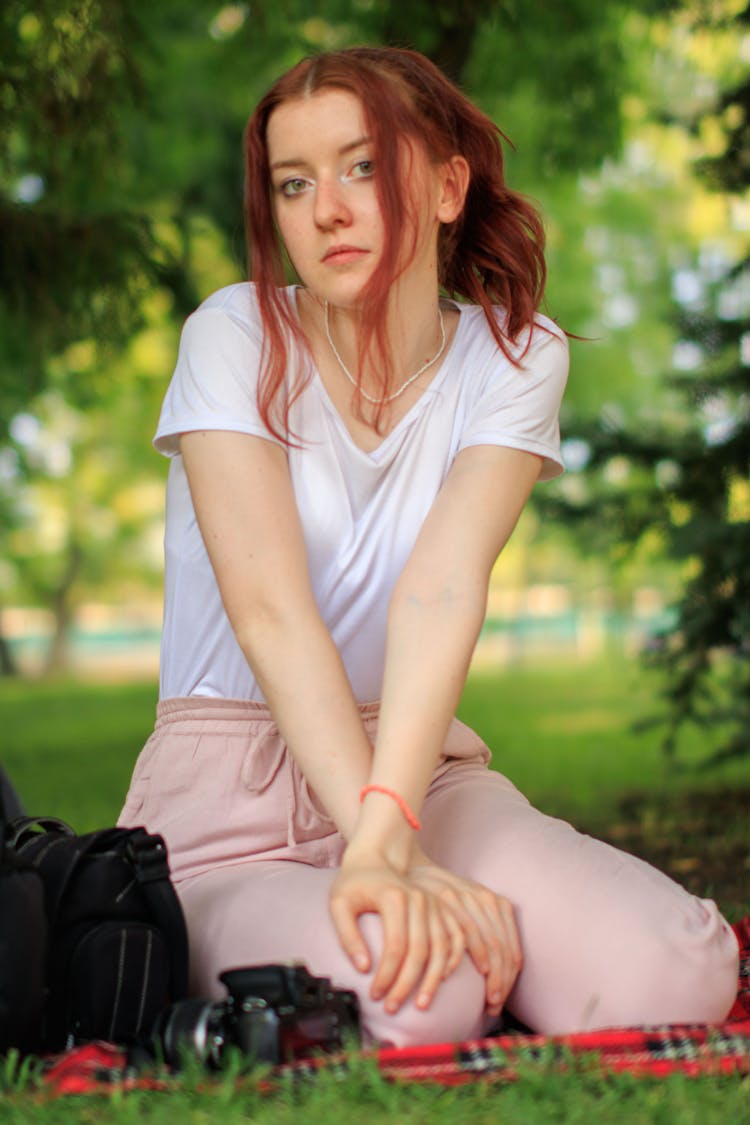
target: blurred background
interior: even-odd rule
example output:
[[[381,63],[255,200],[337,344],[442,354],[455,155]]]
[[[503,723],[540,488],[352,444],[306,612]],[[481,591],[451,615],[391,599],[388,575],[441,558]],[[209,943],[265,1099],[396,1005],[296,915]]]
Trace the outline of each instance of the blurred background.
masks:
[[[731,756],[747,751],[750,732],[750,135],[750,7],[742,0],[537,0],[327,0],[264,0],[224,5],[203,0],[3,0],[0,26],[0,671],[9,680],[70,675],[109,680],[156,677],[161,606],[164,462],[150,444],[185,316],[213,289],[244,277],[241,135],[248,113],[274,77],[304,54],[365,42],[413,46],[430,56],[492,116],[512,143],[507,156],[508,181],[537,201],[546,216],[550,273],[546,309],[572,335],[572,371],[563,417],[567,474],[540,488],[496,570],[477,667],[508,667],[540,658],[592,662],[612,651],[645,657],[661,669],[668,743],[689,719],[706,724],[710,748]]]

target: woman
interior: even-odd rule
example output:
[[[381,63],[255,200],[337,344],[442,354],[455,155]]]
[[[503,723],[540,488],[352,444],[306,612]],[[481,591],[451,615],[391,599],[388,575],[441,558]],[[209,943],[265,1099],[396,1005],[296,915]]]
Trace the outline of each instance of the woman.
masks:
[[[544,283],[541,224],[532,207],[505,186],[498,130],[425,59],[405,50],[357,48],[304,60],[275,83],[247,127],[247,222],[255,283],[231,286],[210,297],[187,322],[155,441],[172,458],[167,493],[165,618],[158,723],[137,764],[121,821],[164,833],[191,938],[191,988],[199,995],[221,994],[217,972],[236,965],[293,959],[359,993],[366,1035],[396,1044],[465,1038],[485,1032],[504,1007],[535,1030],[555,1033],[622,1023],[721,1019],[734,999],[737,943],[712,902],[696,900],[657,871],[534,810],[505,777],[487,769],[489,750],[454,715],[485,612],[489,574],[536,481],[561,472],[557,415],[567,372],[566,337],[538,311]],[[280,241],[302,284],[284,288]],[[439,286],[465,302],[440,299]]]

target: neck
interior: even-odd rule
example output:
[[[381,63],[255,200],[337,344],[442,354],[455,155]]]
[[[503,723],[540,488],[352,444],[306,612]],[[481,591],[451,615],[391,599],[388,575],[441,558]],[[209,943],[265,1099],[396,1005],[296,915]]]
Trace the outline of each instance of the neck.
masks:
[[[417,380],[423,371],[427,378],[443,354],[446,344],[446,327],[438,301],[421,303],[421,307],[413,313],[392,301],[387,320],[387,337],[389,349],[388,394],[397,393],[408,382]],[[337,361],[347,373],[356,377],[359,362],[362,327],[362,317],[360,308],[346,308],[330,305],[323,309],[324,329],[330,347]],[[373,387],[379,395],[383,387],[382,361],[375,351],[375,355],[366,357],[362,380],[364,388]]]

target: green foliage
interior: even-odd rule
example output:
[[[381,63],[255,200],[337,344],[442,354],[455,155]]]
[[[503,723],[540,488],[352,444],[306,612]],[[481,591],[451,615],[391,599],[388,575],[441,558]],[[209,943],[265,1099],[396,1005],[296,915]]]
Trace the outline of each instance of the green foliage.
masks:
[[[0,11],[0,552],[0,601],[22,598],[53,609],[61,639],[81,597],[107,596],[115,580],[154,573],[147,551],[155,518],[147,503],[141,521],[122,493],[125,484],[162,478],[162,467],[150,450],[150,436],[174,353],[178,325],[208,291],[243,276],[241,131],[250,109],[273,78],[303,54],[363,42],[408,45],[428,53],[479,100],[519,145],[508,162],[511,184],[539,197],[549,218],[550,310],[569,330],[602,339],[596,346],[578,348],[565,419],[615,403],[631,418],[653,389],[637,373],[653,367],[670,342],[657,323],[670,243],[653,244],[650,228],[667,229],[671,199],[657,176],[614,180],[598,167],[621,152],[625,99],[643,87],[652,18],[681,7],[670,0],[552,3],[528,11],[515,0],[446,0],[405,4],[392,0],[262,0],[254,5],[180,1],[10,0]],[[72,415],[68,477],[54,476],[41,453],[6,435],[20,413],[43,423],[45,442],[57,441],[54,418],[59,403]],[[622,295],[606,290],[616,264],[624,290],[642,292],[638,335],[612,322],[610,306]],[[146,369],[132,354],[154,333],[169,343]]]
[[[591,166],[618,149],[620,98],[628,77],[620,44],[625,4],[595,5],[588,0],[541,6],[533,20],[512,0],[499,5],[488,0],[445,0],[440,5],[382,0],[352,5],[332,0],[313,9],[303,0],[223,7],[172,0],[157,4],[10,0],[0,14],[0,149],[0,289],[4,294],[0,356],[1,425],[46,382],[46,360],[73,341],[91,337],[101,345],[120,346],[139,325],[141,296],[156,282],[169,286],[176,298],[175,312],[179,318],[198,303],[190,236],[197,217],[209,218],[240,258],[238,231],[241,190],[240,133],[250,109],[272,77],[303,53],[362,41],[406,44],[426,52],[496,109],[500,98],[528,100],[532,88],[537,129],[524,144],[537,153],[537,166],[550,172]]]
[[[702,257],[682,271],[689,288],[683,292],[676,321],[682,357],[676,365],[690,370],[667,378],[666,385],[681,406],[673,417],[641,418],[637,429],[617,418],[601,418],[577,426],[575,434],[589,452],[587,482],[577,492],[553,499],[548,509],[584,528],[602,546],[613,534],[631,544],[658,533],[661,543],[678,564],[684,581],[671,624],[656,637],[648,658],[666,672],[666,749],[672,752],[686,723],[703,729],[707,751],[722,759],[750,753],[750,372],[750,257],[745,251],[734,264],[702,247]],[[722,154],[700,164],[713,185],[733,192],[750,189],[750,169],[746,157],[747,130],[737,128],[738,112],[745,113],[750,84],[745,76],[719,99],[726,134]],[[741,21],[750,23],[750,5],[742,12]],[[713,105],[703,115],[716,119]]]
[[[121,107],[132,102],[137,92],[137,77],[128,45],[138,36],[127,6],[84,0],[72,4],[54,0],[34,4],[11,0],[0,9],[1,70],[0,79],[0,289],[4,295],[0,317],[0,430],[5,430],[12,415],[45,382],[47,358],[73,340],[87,337],[114,344],[127,338],[137,323],[138,295],[142,290],[152,245],[145,217],[131,211],[118,191],[124,151],[118,122]]]
[[[619,146],[617,89],[628,80],[619,38],[627,5],[553,4],[529,20],[515,0],[447,0],[406,5],[392,0],[330,1],[312,6],[305,0],[225,6],[181,0],[118,2],[99,0],[9,0],[0,13],[0,449],[0,530],[7,567],[0,575],[0,599],[23,597],[54,609],[58,642],[51,662],[64,660],[64,638],[80,591],[98,592],[123,573],[122,560],[142,563],[152,514],[146,509],[140,526],[120,494],[141,473],[159,479],[159,468],[148,469],[149,439],[170,360],[165,355],[157,383],[129,364],[128,349],[154,327],[151,305],[160,304],[159,326],[172,333],[207,291],[242,275],[240,137],[248,112],[270,80],[304,53],[360,42],[407,44],[428,54],[494,109],[515,98],[522,114],[515,117],[532,176],[594,163]],[[14,419],[26,410],[45,430],[36,446],[6,437]],[[67,444],[69,469],[50,468],[48,452],[54,442]],[[138,430],[137,438],[122,429],[126,419]],[[68,429],[60,435],[59,405]]]

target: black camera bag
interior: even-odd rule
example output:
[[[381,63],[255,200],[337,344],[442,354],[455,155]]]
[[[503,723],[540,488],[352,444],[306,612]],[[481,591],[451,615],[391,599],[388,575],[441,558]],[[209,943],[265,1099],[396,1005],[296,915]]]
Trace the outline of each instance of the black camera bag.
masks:
[[[185,996],[187,985],[187,939],[183,913],[170,879],[166,847],[161,836],[149,834],[144,828],[110,828],[79,836],[65,822],[52,818],[21,817],[11,822],[9,839],[16,857],[39,875],[43,883],[48,943],[45,971],[45,996],[39,1042],[33,1045],[34,1050],[59,1051],[77,1042],[100,1039],[124,1045],[135,1044],[147,1036],[159,1010]]]
[[[44,905],[44,887],[38,871],[20,857],[6,839],[6,809],[3,795],[4,785],[0,783],[0,1053],[4,1053],[13,1046],[25,1051],[35,1048],[40,1034],[47,930]]]

